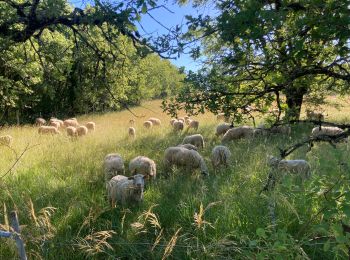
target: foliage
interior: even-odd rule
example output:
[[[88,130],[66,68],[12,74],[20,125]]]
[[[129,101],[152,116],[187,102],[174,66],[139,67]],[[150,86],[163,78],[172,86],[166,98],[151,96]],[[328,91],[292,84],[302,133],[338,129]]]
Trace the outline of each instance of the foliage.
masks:
[[[205,60],[202,69],[195,73],[190,73],[187,78],[188,85],[174,101],[167,104],[164,109],[171,113],[174,108],[179,109],[184,108],[199,113],[205,108],[215,113],[222,112],[233,115],[233,121],[241,121],[241,114],[250,115],[245,109],[248,105],[252,105],[256,111],[266,113],[272,108],[277,108],[281,111],[286,113],[287,119],[299,118],[301,106],[305,95],[318,96],[320,102],[327,93],[343,93],[348,91],[350,78],[349,63],[350,50],[348,44],[350,33],[349,27],[348,2],[335,0],[327,1],[299,1],[295,3],[286,0],[264,1],[259,0],[239,1],[217,1],[215,16],[200,16],[196,17],[188,16],[188,30],[183,36],[184,45],[200,40],[201,46],[196,45],[192,52],[193,56],[197,58],[204,54]]]

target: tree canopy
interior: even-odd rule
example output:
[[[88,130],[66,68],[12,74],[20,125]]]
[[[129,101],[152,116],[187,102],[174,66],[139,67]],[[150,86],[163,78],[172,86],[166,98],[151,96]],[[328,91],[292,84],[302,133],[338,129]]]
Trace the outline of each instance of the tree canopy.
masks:
[[[240,121],[252,111],[246,107],[252,106],[255,111],[267,113],[274,107],[279,109],[278,120],[282,112],[286,112],[286,118],[291,119],[299,118],[301,106],[305,96],[313,98],[316,103],[322,100],[323,95],[331,92],[346,93],[349,87],[350,76],[349,63],[350,10],[347,1],[332,0],[328,1],[312,0],[313,1],[267,0],[234,1],[216,1],[217,16],[213,17],[205,16],[187,17],[189,30],[182,37],[183,42],[191,42],[200,41],[200,45],[192,49],[192,54],[196,59],[203,54],[206,58],[203,67],[197,72],[190,72],[186,79],[187,85],[176,98],[165,102],[164,107],[169,113],[175,113],[178,109],[185,108],[188,112],[195,113],[202,112],[207,109],[215,113],[224,112],[228,115],[233,115],[233,121]],[[193,1],[198,5],[205,4],[209,1]]]
[[[157,98],[172,94],[180,87],[184,75],[168,61],[159,57],[165,55],[168,49],[164,46],[159,48],[148,39],[139,35],[135,24],[140,20],[142,15],[156,8],[162,8],[153,1],[116,1],[112,3],[95,1],[92,6],[86,5],[84,9],[74,8],[65,0],[42,0],[24,1],[0,0],[0,110],[0,120],[13,122],[17,113],[24,120],[30,120],[38,116],[59,116],[116,109],[140,103],[141,99]]]

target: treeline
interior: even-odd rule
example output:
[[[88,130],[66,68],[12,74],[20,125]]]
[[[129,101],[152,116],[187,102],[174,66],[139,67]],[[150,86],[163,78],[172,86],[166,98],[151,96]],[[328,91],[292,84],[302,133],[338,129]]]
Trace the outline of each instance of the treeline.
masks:
[[[38,116],[46,117],[55,116],[64,117],[93,112],[100,112],[121,109],[126,106],[139,104],[141,100],[164,97],[175,94],[181,86],[184,75],[174,65],[154,54],[150,54],[148,49],[135,48],[135,43],[129,38],[119,33],[115,27],[105,24],[98,28],[88,25],[78,30],[63,28],[53,30],[45,29],[22,43],[13,44],[5,38],[0,38],[0,125],[6,124],[31,122]]]

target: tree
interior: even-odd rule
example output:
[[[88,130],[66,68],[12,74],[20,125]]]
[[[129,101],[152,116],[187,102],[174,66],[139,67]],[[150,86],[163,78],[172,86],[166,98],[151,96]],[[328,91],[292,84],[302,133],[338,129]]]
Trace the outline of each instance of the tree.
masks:
[[[187,44],[200,40],[202,48],[195,46],[192,51],[194,59],[204,54],[206,59],[202,68],[197,72],[190,72],[186,78],[187,85],[175,99],[165,102],[164,109],[172,114],[178,109],[184,108],[190,112],[195,113],[201,112],[207,109],[215,113],[222,112],[233,115],[235,121],[239,121],[251,113],[247,106],[252,106],[257,111],[267,113],[272,106],[279,108],[278,119],[284,110],[288,119],[298,119],[300,115],[300,109],[306,95],[311,96],[317,96],[318,103],[323,95],[330,92],[344,93],[348,90],[350,81],[349,54],[350,19],[347,1],[341,0],[322,1],[318,0],[293,2],[288,0],[260,0],[230,1],[217,1],[216,7],[219,14],[215,17],[188,17],[188,30],[183,36],[183,42],[181,48]],[[195,1],[195,4],[203,4],[203,1]]]

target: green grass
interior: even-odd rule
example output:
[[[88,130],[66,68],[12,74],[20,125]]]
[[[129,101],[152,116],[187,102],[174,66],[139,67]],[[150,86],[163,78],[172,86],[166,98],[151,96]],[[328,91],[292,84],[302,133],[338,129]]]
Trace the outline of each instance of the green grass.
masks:
[[[214,134],[217,123],[214,115],[208,113],[197,117],[201,123],[198,132],[205,136],[206,146],[201,153],[206,159],[211,175],[204,179],[199,173],[189,174],[178,168],[170,177],[164,172],[162,162],[163,152],[167,147],[179,144],[186,134],[174,134],[169,125],[170,117],[161,113],[159,100],[144,104],[148,109],[141,107],[135,108],[133,112],[146,118],[135,118],[137,137],[133,142],[127,136],[128,121],[134,117],[127,111],[102,115],[89,115],[78,118],[80,122],[95,121],[97,126],[95,132],[77,140],[70,140],[64,133],[60,136],[39,136],[34,126],[12,127],[1,130],[0,135],[9,134],[14,138],[12,148],[20,154],[27,145],[37,145],[26,152],[12,172],[0,180],[0,224],[6,229],[6,212],[14,209],[18,210],[29,259],[87,259],[136,259],[161,259],[164,255],[174,259],[293,259],[341,259],[347,257],[348,238],[339,231],[340,220],[348,224],[348,211],[349,172],[344,164],[349,162],[349,152],[346,144],[339,144],[337,150],[326,144],[317,144],[308,154],[306,147],[295,152],[291,158],[307,159],[312,167],[312,178],[301,184],[297,178],[286,176],[277,186],[273,193],[258,194],[266,182],[268,171],[266,156],[270,154],[278,155],[278,147],[282,148],[301,140],[310,133],[312,126],[294,126],[291,138],[279,135],[251,140],[240,140],[229,144],[233,158],[231,168],[214,174],[209,158],[212,148],[221,141]],[[127,165],[130,160],[139,155],[148,156],[157,162],[157,181],[148,185],[143,203],[124,208],[111,209],[106,199],[102,163],[105,155],[114,152],[121,153]],[[339,111],[331,104],[326,109],[329,120],[344,122],[350,118],[350,109],[346,107]],[[16,249],[13,241],[0,238],[0,259],[11,259],[16,257]],[[15,158],[11,150],[2,146],[0,150],[0,174],[5,173],[13,163]],[[162,127],[147,130],[142,127],[143,120],[154,115],[162,120]],[[272,228],[268,207],[269,201],[276,201],[277,228]],[[346,100],[330,100],[347,105]]]

